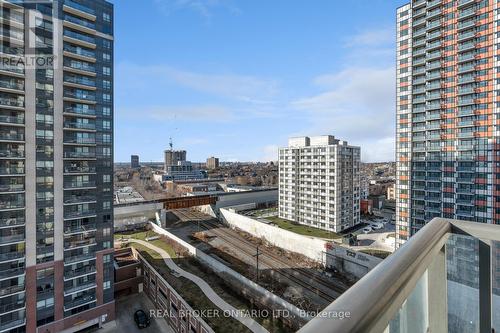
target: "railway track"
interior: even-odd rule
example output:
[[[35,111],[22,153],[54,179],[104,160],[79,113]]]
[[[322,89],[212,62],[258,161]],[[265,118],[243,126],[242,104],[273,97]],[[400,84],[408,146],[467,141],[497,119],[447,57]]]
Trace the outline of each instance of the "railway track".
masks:
[[[316,295],[326,301],[331,302],[341,294],[345,290],[319,279],[315,273],[310,272],[303,268],[293,268],[292,263],[284,260],[270,251],[263,250],[259,260],[270,269],[286,278],[292,282]],[[250,257],[255,256],[255,244],[244,239],[240,236],[236,237],[231,231],[226,230],[216,223],[209,221],[204,221],[200,225],[206,230],[221,238],[226,242]],[[293,269],[293,272],[289,271]]]

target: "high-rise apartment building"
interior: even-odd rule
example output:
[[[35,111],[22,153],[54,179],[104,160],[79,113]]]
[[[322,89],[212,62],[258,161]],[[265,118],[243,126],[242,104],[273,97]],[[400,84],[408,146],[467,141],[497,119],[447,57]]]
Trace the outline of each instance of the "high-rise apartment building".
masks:
[[[113,150],[113,5],[103,0],[8,1],[0,0],[0,15],[2,19],[0,52],[0,332],[73,332],[88,326],[99,325],[114,319],[113,276]]]
[[[327,136],[289,138],[288,147],[279,149],[279,217],[299,223],[326,230],[337,232],[353,226],[360,223],[360,148],[348,145],[347,142],[336,139],[332,136]]]
[[[186,160],[186,156],[187,154],[185,150],[176,150],[170,149],[164,151],[164,170],[167,171],[168,167],[171,166],[175,166],[179,164],[179,162],[185,162]]]
[[[211,157],[207,159],[206,165],[207,169],[213,170],[219,167],[219,158],[213,157]]]
[[[139,160],[139,156],[137,155],[131,155],[131,168],[139,168],[140,166]]]
[[[397,10],[397,213],[397,244],[402,244],[413,234],[434,217],[440,216],[450,218],[497,224],[500,220],[500,173],[498,113],[500,109],[498,97],[500,90],[498,68],[500,57],[497,36],[500,32],[497,22],[500,17],[498,1],[478,0],[437,0],[433,1],[415,0]]]

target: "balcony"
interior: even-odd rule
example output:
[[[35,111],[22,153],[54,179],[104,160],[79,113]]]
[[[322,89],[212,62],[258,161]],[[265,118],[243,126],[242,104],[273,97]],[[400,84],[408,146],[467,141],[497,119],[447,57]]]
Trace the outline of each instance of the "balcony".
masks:
[[[2,288],[0,288],[0,297],[11,294],[20,292],[24,290],[24,284],[18,284],[20,285],[15,285]]]
[[[87,105],[82,103],[80,107],[74,106],[69,106],[65,107],[64,112],[65,113],[82,115],[86,116],[95,117],[96,115],[95,109],[91,108]]]
[[[64,276],[64,280],[66,281],[86,275],[93,274],[97,273],[96,272],[96,266],[93,264],[89,264],[91,265],[86,265],[77,269],[68,271],[65,271]]]
[[[83,291],[96,288],[96,286],[97,288],[95,280],[91,282],[80,285],[75,286],[67,288],[65,288],[64,292],[64,296],[67,296],[73,294],[77,292]]]
[[[66,220],[83,218],[96,216],[96,214],[94,210],[76,210],[74,211],[69,211],[64,213],[64,219]]]
[[[95,253],[89,252],[91,253],[85,253],[77,255],[67,256],[65,256],[64,263],[64,265],[71,265],[80,262],[86,261],[90,261],[95,259]],[[76,270],[68,272],[65,272],[65,280],[67,278],[66,277],[71,278],[73,278],[84,274],[73,274],[77,271]],[[95,267],[93,268],[94,272],[95,272]]]
[[[25,268],[23,267],[17,267],[19,268],[14,268],[0,271],[0,279],[5,279],[12,278],[14,277],[23,275],[25,272]]]
[[[81,102],[86,102],[95,103],[96,99],[96,98],[95,94],[85,90],[78,90],[78,89],[74,91],[72,90],[65,90],[64,93],[64,98],[75,99],[73,100],[78,100]]]
[[[91,36],[86,34],[73,31],[72,30],[64,29],[64,33],[63,35],[64,41],[70,42],[74,44],[81,45],[81,46],[93,49],[96,49],[95,38]]]
[[[5,107],[24,108],[24,99],[18,98],[20,99],[14,98],[0,97],[0,106]]]
[[[89,130],[93,131],[96,129],[95,124],[96,123],[86,122],[73,122],[68,121],[64,122],[64,128],[67,129],[72,129]]]
[[[21,259],[25,257],[25,253],[20,251],[18,251],[14,252],[0,253],[0,262],[7,262]]]
[[[96,224],[92,223],[87,223],[89,224],[84,224],[72,225],[66,226],[64,230],[64,233],[68,235],[81,233],[88,232],[92,232],[96,231]],[[95,202],[95,197],[94,200]]]
[[[95,21],[96,19],[96,13],[94,9],[88,7],[73,1],[69,0],[65,0],[64,3],[64,8],[63,6],[64,11],[77,15],[78,15],[87,19]]]
[[[67,311],[74,308],[90,303],[97,301],[95,295],[85,295],[84,297],[80,297],[70,301],[65,301],[64,306],[64,310]]]
[[[64,154],[64,158],[73,159],[94,159],[96,158],[96,154],[95,151],[65,151]],[[1,171],[1,167],[0,169]]]
[[[83,173],[95,173],[96,171],[95,167],[87,166],[89,167],[83,167],[85,166],[80,167],[76,166],[72,167],[71,166],[68,166],[64,167],[64,173],[82,174]]]
[[[13,234],[15,235],[1,236],[0,237],[0,245],[12,244],[22,242],[24,242],[25,238],[25,235],[23,234]]]
[[[95,181],[74,181],[70,182],[65,182],[64,185],[64,189],[75,189],[88,188],[92,188],[96,187],[96,185]]]
[[[326,316],[318,316],[307,323],[298,333],[313,332],[317,333],[348,332],[412,332],[418,327],[418,332],[452,332],[459,329],[448,320],[461,310],[463,314],[459,320],[467,327],[460,327],[462,332],[491,332],[499,330],[492,322],[492,310],[497,312],[498,308],[499,296],[492,294],[491,279],[497,275],[492,270],[491,262],[495,255],[491,253],[492,245],[500,241],[500,226],[480,223],[436,218],[427,224],[394,253],[386,259],[321,312],[325,314],[336,314],[349,312],[350,316],[341,320]],[[472,242],[477,260],[477,271],[473,273],[478,285],[470,286],[464,282],[458,282],[447,277],[450,271],[460,269],[456,261],[464,256],[448,250],[453,246],[457,239]]]
[[[83,76],[69,75],[68,75],[64,77],[64,82],[69,86],[73,86],[71,85],[78,86],[84,86],[85,88],[94,90],[96,87],[96,81]]]

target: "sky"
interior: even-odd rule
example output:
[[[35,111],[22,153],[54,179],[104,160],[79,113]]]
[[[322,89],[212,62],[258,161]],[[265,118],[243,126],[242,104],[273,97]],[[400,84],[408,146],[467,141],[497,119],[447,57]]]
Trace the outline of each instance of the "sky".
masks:
[[[130,161],[130,154],[139,154],[141,162],[161,161],[172,137],[174,149],[186,149],[188,161],[205,161],[208,156],[217,156],[222,161],[277,161],[277,148],[286,146],[289,137],[331,134],[361,148],[363,162],[393,161],[395,136],[395,13],[397,7],[407,2],[400,0],[150,0],[113,0],[115,12],[115,162]]]

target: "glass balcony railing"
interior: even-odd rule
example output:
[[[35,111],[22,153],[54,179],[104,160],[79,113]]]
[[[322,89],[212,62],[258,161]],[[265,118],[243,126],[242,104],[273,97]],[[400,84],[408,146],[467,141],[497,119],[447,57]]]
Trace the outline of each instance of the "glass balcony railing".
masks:
[[[24,134],[20,133],[12,132],[0,132],[0,140],[15,141],[24,141]]]
[[[500,328],[500,322],[496,316],[500,303],[500,295],[493,288],[492,279],[499,280],[497,263],[500,247],[500,225],[435,218],[420,229],[416,234],[391,255],[378,265],[298,331],[300,333],[313,332],[317,333],[346,332],[497,332]],[[472,217],[473,211],[462,210],[456,214],[466,217]],[[337,315],[350,313],[340,321]]]
[[[87,145],[92,145],[96,144],[96,142],[95,138],[87,138],[71,137],[67,137],[65,138],[64,139],[64,143],[78,144]]]
[[[18,251],[14,252],[0,253],[0,262],[10,261],[23,258],[25,257],[25,253],[21,251]]]
[[[96,128],[95,123],[76,122],[72,122],[66,121],[68,122],[64,122],[64,128],[77,129],[95,130]]]
[[[0,86],[1,88],[17,90],[24,90],[24,83],[16,81],[10,81],[0,80]]]
[[[18,268],[14,268],[0,271],[0,279],[4,279],[17,276],[23,275],[25,272],[25,268],[23,267],[16,267]]]
[[[95,167],[64,167],[64,172],[67,173],[95,173],[96,171]]]
[[[92,151],[86,152],[81,151],[83,152],[76,151],[72,152],[70,151],[66,151],[68,152],[64,152],[64,157],[67,158],[95,158],[96,156],[96,155],[95,151],[91,152]],[[0,173],[1,175],[1,171]]]
[[[96,99],[96,98],[95,94],[85,91],[79,91],[65,90],[64,93],[64,97],[66,97],[83,100],[94,102]]]
[[[82,305],[85,304],[90,303],[96,300],[96,299],[95,295],[86,295],[83,297],[79,297],[73,300],[69,301],[65,301],[64,306],[65,310],[71,309]]]
[[[64,263],[65,265],[69,265],[78,262],[95,259],[95,253],[89,252],[91,253],[86,253],[75,255],[65,256]],[[95,267],[94,265],[91,272],[88,268],[89,266],[82,267],[84,268],[64,272],[65,278],[73,278],[82,275],[89,274],[93,272],[95,272]],[[90,271],[83,271],[87,269]]]
[[[96,115],[96,113],[95,109],[88,107],[90,108],[82,107],[84,106],[79,107],[75,106],[68,106],[67,108],[66,106],[64,111],[67,113],[72,113],[85,115],[94,116]]]
[[[64,213],[64,218],[68,219],[77,218],[81,218],[95,215],[97,213],[93,210],[81,210],[77,211],[68,211]]]
[[[65,51],[79,55],[84,57],[95,58],[96,56],[94,51],[80,47],[71,45],[67,43],[65,43],[64,46],[64,51]]]
[[[23,299],[9,304],[0,305],[0,313],[5,313],[14,311],[25,307],[25,300]]]
[[[25,170],[24,167],[0,167],[0,175],[13,175],[24,174]]]
[[[86,63],[75,61],[70,61],[65,64],[65,66],[78,70],[86,71],[89,72],[96,73],[96,69],[95,66]]]
[[[86,27],[86,28],[93,29],[95,30],[96,28],[95,24],[92,22],[69,15],[65,14],[67,15],[64,15],[64,20],[68,22],[69,22]]]
[[[0,192],[19,192],[24,191],[25,187],[24,188],[24,184],[0,184]]]
[[[69,30],[65,29],[64,32],[64,36],[65,36],[91,44],[95,44],[95,38],[88,35],[87,35]]]
[[[83,77],[71,76],[65,76],[64,79],[65,82],[83,85],[93,87],[97,86],[95,80],[90,79],[82,76]]]
[[[5,106],[20,107],[24,107],[24,99],[18,99],[10,98],[0,97],[0,106]]]
[[[22,150],[0,150],[0,158],[24,158],[25,154],[26,153]]]
[[[94,9],[88,7],[78,3],[74,1],[69,0],[65,0],[63,4],[67,6],[73,8],[91,15],[95,15],[96,14]]]
[[[20,124],[24,124],[24,121],[25,119],[23,114],[19,114],[21,115],[14,116],[0,115],[0,123],[5,123]]]
[[[82,181],[80,182],[65,182],[63,187],[67,189],[78,188],[95,187],[96,185],[95,181]]]
[[[93,224],[89,223],[91,224],[77,225],[70,225],[65,227],[64,232],[66,234],[95,231],[96,229],[96,224]],[[87,200],[95,200],[95,196],[94,198],[90,198]]]
[[[96,283],[95,281],[91,281],[86,283],[69,287],[65,288],[64,293],[66,295],[74,293],[79,291],[91,289],[91,288],[96,287]]]

